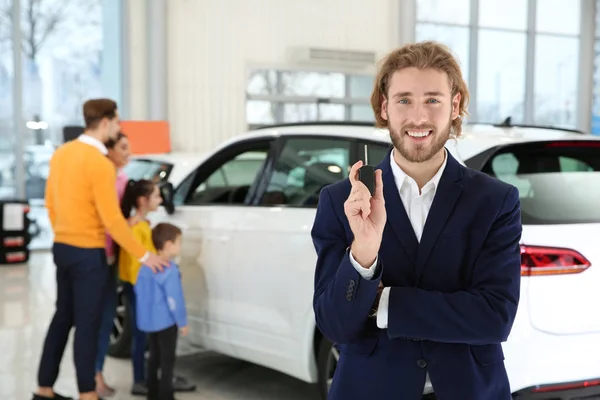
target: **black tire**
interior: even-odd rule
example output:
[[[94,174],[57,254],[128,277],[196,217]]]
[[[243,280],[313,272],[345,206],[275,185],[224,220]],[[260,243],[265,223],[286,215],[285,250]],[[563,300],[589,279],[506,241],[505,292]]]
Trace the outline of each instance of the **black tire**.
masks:
[[[320,341],[317,354],[318,388],[322,400],[327,400],[329,389],[332,383],[339,356],[339,352],[328,339],[323,337]]]
[[[117,288],[117,305],[116,314],[114,320],[113,329],[111,333],[110,342],[107,354],[112,357],[117,358],[129,358],[131,355],[131,339],[132,331],[131,326],[132,322],[131,320],[132,316],[129,304],[126,300],[122,284],[119,284]]]

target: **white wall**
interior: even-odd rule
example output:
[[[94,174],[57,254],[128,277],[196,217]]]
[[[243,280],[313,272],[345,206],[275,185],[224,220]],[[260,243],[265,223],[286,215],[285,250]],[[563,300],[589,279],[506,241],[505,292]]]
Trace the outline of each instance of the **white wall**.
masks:
[[[400,0],[168,0],[168,117],[171,127],[173,147],[178,150],[208,151],[230,137],[243,132],[246,128],[245,105],[245,92],[249,71],[256,67],[294,68],[287,59],[290,46],[309,46],[343,50],[376,51],[379,58],[402,42],[403,31],[400,22]],[[131,109],[142,110],[140,103]],[[133,80],[142,78],[132,73]],[[136,53],[132,51],[131,58],[137,58]],[[142,94],[144,89],[134,85]],[[140,102],[145,100],[136,95]]]
[[[128,119],[137,120],[142,120],[147,119],[147,56],[147,49],[146,0],[127,0],[128,12],[127,12],[129,44],[127,52],[129,74],[128,87],[123,89],[129,91],[126,97],[130,100],[127,108],[129,111]]]

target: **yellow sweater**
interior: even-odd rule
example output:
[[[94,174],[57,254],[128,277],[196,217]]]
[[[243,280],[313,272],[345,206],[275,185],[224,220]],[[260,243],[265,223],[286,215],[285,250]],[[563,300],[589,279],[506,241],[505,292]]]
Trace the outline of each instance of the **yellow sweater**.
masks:
[[[116,189],[116,169],[110,160],[97,148],[79,140],[74,140],[63,145],[56,150],[50,162],[50,171],[46,186],[45,201],[56,242],[83,248],[104,248],[107,231],[114,240],[135,257],[142,258],[147,250],[134,236],[120,209]]]
[[[133,285],[135,284],[142,265],[140,261],[125,250],[122,247],[119,252],[119,279],[125,282],[131,283]],[[156,254],[156,251],[152,241],[152,231],[150,225],[147,221],[141,221],[132,226],[132,230],[135,237],[144,247],[148,251]]]

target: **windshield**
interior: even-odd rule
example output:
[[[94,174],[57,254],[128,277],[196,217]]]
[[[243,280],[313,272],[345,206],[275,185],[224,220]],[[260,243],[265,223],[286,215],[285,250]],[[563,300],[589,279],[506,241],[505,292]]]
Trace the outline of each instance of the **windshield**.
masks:
[[[600,141],[574,141],[572,142],[547,142],[512,146],[497,153],[484,168],[485,172],[513,185],[518,188],[521,202],[523,224],[567,224],[600,222]]]
[[[162,162],[157,160],[143,159],[132,159],[123,170],[127,177],[132,180],[138,180],[143,179],[152,180],[158,183],[167,181],[173,168],[173,164]]]

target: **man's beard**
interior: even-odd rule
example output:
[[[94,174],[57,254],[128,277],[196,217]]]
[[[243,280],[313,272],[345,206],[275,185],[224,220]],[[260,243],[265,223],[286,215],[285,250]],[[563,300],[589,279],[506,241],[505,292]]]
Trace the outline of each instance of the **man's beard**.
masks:
[[[451,130],[452,119],[450,119],[446,127],[441,131],[437,131],[433,125],[423,125],[419,126],[411,125],[405,125],[398,131],[389,125],[390,137],[395,149],[398,151],[403,158],[412,163],[420,163],[428,161],[438,153],[445,145],[450,136]],[[430,140],[432,144],[426,143],[409,143],[413,140],[405,133],[409,130],[421,131],[425,130],[432,131]]]

